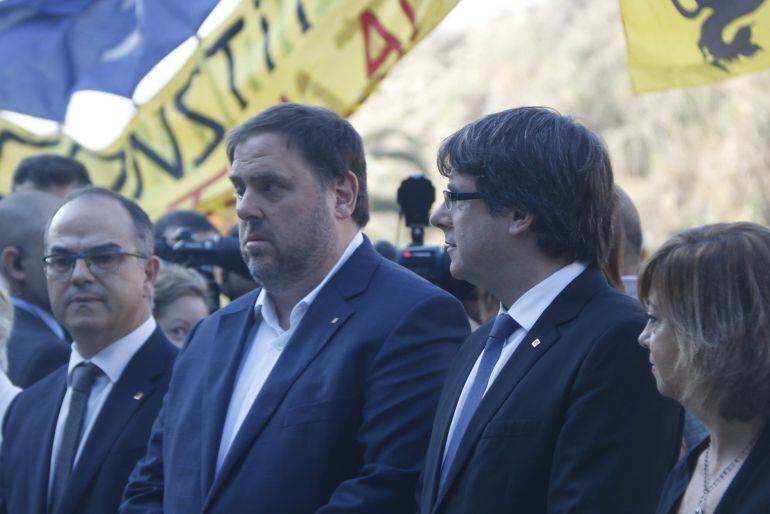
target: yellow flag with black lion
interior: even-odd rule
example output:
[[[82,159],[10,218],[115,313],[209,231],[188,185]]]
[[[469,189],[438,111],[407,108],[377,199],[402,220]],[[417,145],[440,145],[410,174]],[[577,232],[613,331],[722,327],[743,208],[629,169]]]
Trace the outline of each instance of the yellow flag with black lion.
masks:
[[[670,88],[702,85],[758,70],[770,66],[770,0],[621,0],[621,9],[627,43],[629,73],[634,91],[638,93]]]

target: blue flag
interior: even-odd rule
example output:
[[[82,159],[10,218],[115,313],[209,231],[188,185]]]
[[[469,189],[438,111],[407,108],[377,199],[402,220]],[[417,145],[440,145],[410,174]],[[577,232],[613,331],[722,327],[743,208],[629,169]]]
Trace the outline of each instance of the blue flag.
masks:
[[[180,44],[194,34],[219,0],[0,0],[0,108],[63,122],[70,96],[76,91],[90,89],[130,97],[139,82],[153,66]]]

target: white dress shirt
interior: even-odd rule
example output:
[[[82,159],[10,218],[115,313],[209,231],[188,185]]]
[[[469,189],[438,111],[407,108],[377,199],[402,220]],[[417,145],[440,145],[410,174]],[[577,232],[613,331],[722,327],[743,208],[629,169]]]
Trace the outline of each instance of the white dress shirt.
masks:
[[[510,359],[526,335],[543,313],[558,295],[576,278],[587,268],[585,263],[573,262],[552,274],[534,286],[525,293],[509,308],[507,312],[520,326],[505,341],[499,358],[494,367],[484,393],[488,391],[505,365]],[[474,365],[465,383],[457,403],[445,444],[444,453],[446,453],[447,446],[452,437],[459,415],[465,403],[471,386],[476,376],[484,351],[482,351]],[[498,315],[506,312],[501,303]]]
[[[351,241],[332,269],[318,285],[292,308],[289,320],[289,329],[283,330],[280,325],[273,302],[265,289],[261,290],[255,305],[255,317],[261,319],[255,337],[248,343],[238,369],[236,382],[229,404],[223,429],[216,466],[218,473],[237,434],[251,407],[284,349],[312,303],[325,285],[363,242],[363,234],[359,231]]]
[[[82,357],[77,350],[77,341],[73,342],[67,372],[67,389],[60,410],[55,429],[49,474],[49,497],[53,483],[53,478],[64,428],[70,405],[72,391],[71,386],[72,372],[77,365],[83,362],[90,362],[98,367],[102,371],[95,380],[88,399],[79,446],[73,464],[73,469],[76,464],[97,418],[114,385],[119,379],[129,362],[156,329],[157,323],[151,315],[147,320],[132,332],[111,344],[96,354],[89,360]]]

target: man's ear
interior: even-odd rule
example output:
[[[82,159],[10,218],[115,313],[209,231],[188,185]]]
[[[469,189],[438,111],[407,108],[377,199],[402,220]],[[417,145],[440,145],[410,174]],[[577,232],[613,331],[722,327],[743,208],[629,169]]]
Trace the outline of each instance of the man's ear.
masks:
[[[335,217],[338,219],[344,219],[351,218],[356,207],[359,189],[359,184],[357,176],[352,171],[347,171],[344,175],[335,179],[333,183]]]
[[[9,246],[4,248],[0,254],[0,264],[9,278],[17,282],[22,282],[25,278],[27,273],[22,262],[22,253],[20,247]]]
[[[515,209],[510,213],[509,234],[516,236],[522,234],[529,229],[534,220],[533,216],[520,210]]]
[[[150,291],[154,286],[156,282],[159,271],[160,265],[160,259],[155,255],[149,257],[146,261],[144,268],[145,272],[145,284],[149,287]]]

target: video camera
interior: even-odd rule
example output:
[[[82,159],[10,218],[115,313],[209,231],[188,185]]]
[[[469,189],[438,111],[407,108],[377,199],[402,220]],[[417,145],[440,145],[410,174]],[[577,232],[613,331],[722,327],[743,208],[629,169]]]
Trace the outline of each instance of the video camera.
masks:
[[[450,260],[442,246],[424,246],[424,229],[429,223],[430,209],[435,199],[435,190],[429,179],[422,174],[416,174],[402,181],[397,193],[397,201],[404,217],[406,226],[410,228],[412,242],[404,248],[397,250],[396,262],[448,292],[460,300],[464,300],[474,291],[472,285],[467,282],[453,278],[449,270]]]
[[[163,237],[155,240],[155,254],[162,259],[201,271],[205,275],[211,272],[210,267],[215,266],[240,274],[245,277],[250,277],[249,270],[243,259],[238,238],[222,236],[202,241],[194,241],[190,230],[182,230],[175,243],[169,244]]]

